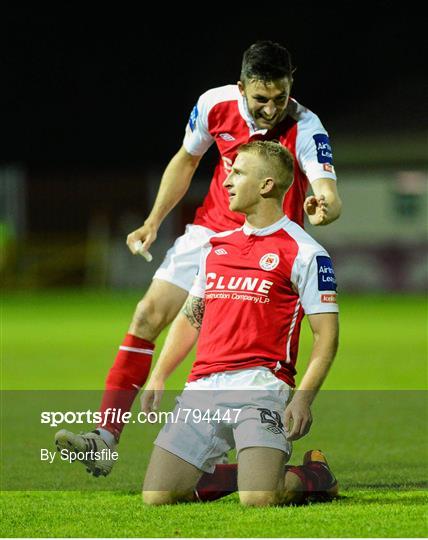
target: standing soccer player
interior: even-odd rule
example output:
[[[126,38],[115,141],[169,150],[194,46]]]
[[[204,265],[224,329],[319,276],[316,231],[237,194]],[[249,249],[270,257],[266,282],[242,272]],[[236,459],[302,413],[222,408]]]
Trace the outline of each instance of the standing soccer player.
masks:
[[[294,70],[289,53],[282,45],[268,41],[252,44],[244,53],[240,80],[237,84],[211,89],[201,96],[191,113],[182,146],[166,167],[152,211],[142,226],[128,236],[127,243],[133,254],[146,254],[154,241],[161,223],[185,194],[196,171],[201,158],[212,144],[216,144],[220,155],[207,196],[196,214],[193,224],[187,225],[185,234],[177,239],[154,275],[152,283],[144,297],[138,304],[128,331],[106,380],[105,391],[100,410],[103,414],[112,409],[129,410],[139,390],[145,383],[149,373],[156,339],[160,333],[176,316],[184,302],[193,282],[198,266],[200,249],[212,235],[242,225],[244,217],[229,207],[228,193],[222,184],[230,171],[239,146],[250,141],[265,140],[277,140],[292,153],[295,162],[294,180],[284,199],[283,210],[290,219],[303,226],[304,211],[312,225],[325,225],[340,217],[341,204],[336,187],[336,180],[328,134],[317,116],[290,97]],[[94,446],[98,449],[115,448],[123,428],[121,421],[114,420],[93,431],[82,435],[63,430],[56,434],[56,443],[59,448],[83,449]],[[96,475],[107,475],[112,469],[113,461],[85,462],[88,471]],[[313,194],[305,199],[310,182]]]
[[[199,271],[184,307],[173,323],[163,350],[143,394],[143,410],[148,411],[158,406],[167,378],[188,353],[198,339],[197,354],[185,390],[178,400],[173,421],[164,427],[157,438],[145,479],[143,498],[147,504],[163,504],[202,499],[198,483],[204,473],[212,473],[228,450],[236,447],[238,458],[238,488],[242,504],[259,506],[300,502],[305,493],[337,494],[337,483],[320,451],[310,451],[305,456],[303,466],[285,468],[291,453],[290,440],[301,438],[308,432],[311,424],[311,405],[328,372],[336,352],[338,340],[338,312],[334,271],[328,253],[299,226],[283,214],[282,206],[283,198],[293,179],[293,156],[282,146],[274,142],[260,141],[242,145],[224,185],[227,190],[231,209],[245,214],[246,220],[241,228],[212,236],[203,249]],[[299,388],[289,403],[294,380],[301,320],[306,312],[314,338],[310,362]]]

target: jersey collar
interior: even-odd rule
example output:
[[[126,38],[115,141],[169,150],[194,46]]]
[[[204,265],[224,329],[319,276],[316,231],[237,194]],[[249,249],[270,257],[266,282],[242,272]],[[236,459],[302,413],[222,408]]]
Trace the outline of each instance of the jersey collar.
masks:
[[[272,234],[285,227],[290,221],[290,220],[285,214],[281,219],[268,226],[264,228],[257,229],[250,226],[245,223],[242,228],[243,233],[248,236],[252,235],[259,236],[266,236]]]

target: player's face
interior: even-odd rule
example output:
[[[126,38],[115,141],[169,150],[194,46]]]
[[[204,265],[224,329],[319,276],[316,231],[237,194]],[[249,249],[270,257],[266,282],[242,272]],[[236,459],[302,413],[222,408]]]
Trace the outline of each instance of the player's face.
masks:
[[[229,198],[229,209],[232,211],[241,212],[247,214],[255,208],[260,199],[260,189],[262,184],[259,164],[257,157],[248,152],[243,152],[238,154],[232,166],[232,169],[223,184],[228,192]]]
[[[287,78],[268,82],[255,80],[245,82],[245,84],[240,81],[238,83],[239,90],[246,101],[248,109],[256,124],[259,129],[273,129],[278,123],[284,119],[292,85],[291,81]]]

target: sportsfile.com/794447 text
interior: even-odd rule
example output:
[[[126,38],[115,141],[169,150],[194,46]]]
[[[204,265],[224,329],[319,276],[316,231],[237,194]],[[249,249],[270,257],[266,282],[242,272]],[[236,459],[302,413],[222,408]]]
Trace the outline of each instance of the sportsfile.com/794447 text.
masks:
[[[229,423],[236,423],[241,412],[241,409],[230,408],[222,409],[208,409],[184,408],[178,407],[173,411],[153,411],[147,412],[141,411],[134,415],[129,411],[123,412],[122,409],[108,408],[103,412],[87,410],[88,411],[43,411],[40,418],[41,424],[46,424],[52,427],[56,427],[62,424],[78,424],[95,423],[99,426],[102,427],[110,423],[120,422],[124,424],[134,423],[145,424],[153,424],[176,423],[180,421],[196,423],[206,422],[211,423],[218,423],[222,422]]]

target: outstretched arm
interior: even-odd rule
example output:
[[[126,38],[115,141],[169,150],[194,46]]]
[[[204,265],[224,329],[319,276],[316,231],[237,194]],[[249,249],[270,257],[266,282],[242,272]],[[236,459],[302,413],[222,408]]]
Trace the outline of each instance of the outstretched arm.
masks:
[[[204,299],[195,296],[189,295],[182,309],[172,324],[165,343],[158,360],[142,394],[141,403],[142,410],[146,412],[157,409],[165,386],[165,382],[169,376],[186,357],[193,347],[197,340],[202,322],[204,310]]]
[[[146,252],[157,237],[157,232],[162,222],[169,213],[183,197],[187,191],[189,187],[194,174],[200,162],[201,156],[196,156],[189,154],[183,145],[171,160],[164,171],[156,199],[152,210],[142,226],[128,235],[127,240],[127,244],[130,250],[134,255],[140,252],[135,247],[135,243],[140,240],[143,244],[141,250]]]
[[[304,203],[304,210],[308,217],[309,221],[312,225],[326,225],[336,220],[341,215],[342,203],[337,190],[337,181],[327,178],[320,178],[311,182],[311,185],[314,195],[307,197]]]
[[[309,364],[300,384],[285,412],[285,424],[289,433],[288,440],[294,440],[299,439],[308,433],[312,422],[312,419],[310,407],[327,375],[336,354],[338,345],[338,313],[320,313],[307,316],[310,324],[313,335],[313,346]]]

